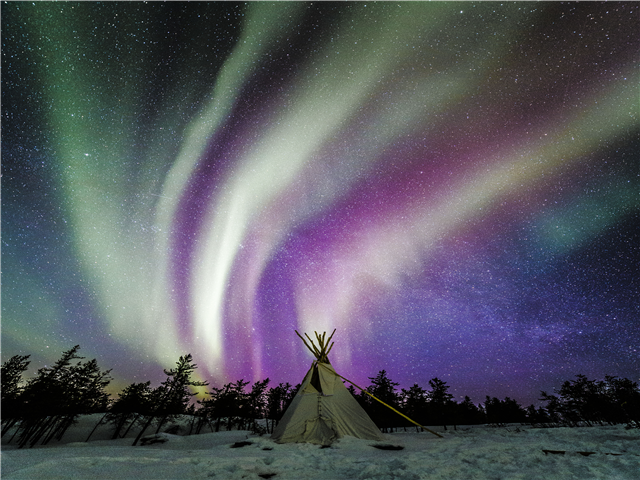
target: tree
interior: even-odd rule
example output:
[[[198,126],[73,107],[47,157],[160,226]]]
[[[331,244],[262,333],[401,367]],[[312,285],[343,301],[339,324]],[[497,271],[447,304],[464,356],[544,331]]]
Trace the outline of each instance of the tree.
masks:
[[[613,423],[621,423],[625,422],[630,423],[640,421],[640,390],[637,382],[624,378],[620,378],[612,376],[605,376],[605,380],[604,391],[609,401],[609,408],[607,408],[607,420]]]
[[[18,397],[22,391],[22,387],[20,385],[22,378],[22,373],[26,371],[30,363],[29,359],[30,355],[23,356],[19,355],[16,355],[12,357],[1,366],[1,382],[2,388],[1,397],[3,404],[3,408],[6,408],[4,402]]]
[[[269,377],[262,381],[256,381],[253,385],[251,391],[247,396],[247,414],[245,419],[249,421],[245,424],[244,428],[252,431],[252,432],[261,434],[265,432],[264,428],[259,426],[257,422],[257,419],[265,418],[266,414],[267,396],[266,390],[269,382]]]
[[[120,436],[125,437],[132,425],[133,426],[141,417],[153,414],[152,395],[153,390],[150,387],[150,381],[142,383],[134,383],[124,388],[119,397],[112,405],[109,412],[108,421],[114,424],[114,431],[112,435],[112,439],[119,438],[121,431],[129,421],[128,429]]]
[[[110,370],[103,372],[99,368],[96,358],[84,363],[78,363],[78,365],[70,370],[71,374],[69,380],[71,383],[69,390],[74,395],[70,409],[74,411],[69,413],[86,414],[101,412],[105,412],[110,402],[109,396],[106,392],[105,389],[111,381]]]
[[[465,396],[463,402],[456,405],[456,417],[458,425],[473,425],[485,423],[485,419],[484,412],[474,404],[468,396]]]
[[[550,395],[543,391],[541,393],[541,400],[547,402],[546,409],[552,421],[561,422],[570,425],[576,425],[582,422],[590,425],[596,422],[600,423],[607,422],[611,424],[626,422],[632,423],[640,420],[640,391],[636,382],[611,376],[605,376],[605,380],[589,380],[585,375],[576,375],[576,379],[564,382],[559,390],[556,390],[557,395]]]
[[[374,377],[368,377],[372,384],[367,389],[367,391],[379,399],[393,406],[397,406],[398,396],[395,388],[399,385],[397,382],[393,382],[387,375],[386,370],[382,370]]]
[[[537,408],[532,404],[525,409],[527,421],[533,425],[538,425],[547,423],[551,422],[551,418],[548,413],[546,409],[539,407]]]
[[[372,383],[367,389],[368,392],[383,402],[395,408],[399,408],[399,397],[395,389],[398,383],[392,381],[387,375],[386,370],[381,370],[376,377],[369,377]],[[385,433],[388,429],[400,422],[399,416],[391,410],[375,400],[371,399],[368,405],[367,411],[374,422]]]
[[[176,364],[176,369],[164,370],[164,372],[168,377],[151,395],[153,408],[153,412],[134,441],[134,447],[157,416],[158,426],[155,433],[158,433],[165,422],[170,418],[184,413],[187,406],[191,398],[195,394],[190,391],[189,387],[196,387],[209,385],[208,383],[194,380],[191,377],[198,366],[193,363],[191,353],[185,356],[181,356]]]
[[[444,405],[452,401],[453,397],[448,391],[450,387],[443,381],[436,377],[428,381],[431,389],[428,393],[428,400],[433,404]]]
[[[1,378],[0,383],[2,387],[1,392],[2,414],[2,437],[11,428],[12,428],[19,419],[22,408],[22,401],[20,397],[23,392],[23,386],[21,385],[22,375],[28,368],[30,355],[23,356],[19,355],[15,355],[1,366]]]
[[[570,381],[565,381],[558,392],[563,399],[564,414],[574,422],[584,421],[589,425],[597,421],[602,421],[607,406],[603,383],[592,380],[588,380],[586,376],[582,375],[576,375],[576,380]]]
[[[558,423],[563,420],[562,415],[562,405],[560,399],[555,395],[548,394],[546,391],[541,391],[541,395],[540,400],[547,403],[545,410],[550,422],[554,423]]]
[[[272,424],[271,431],[275,425],[277,425],[297,392],[289,383],[281,383],[277,386],[269,389],[266,400],[266,418],[272,420]]]
[[[23,411],[21,418],[19,441],[20,449],[29,443],[32,448],[42,438],[42,445],[54,438],[60,440],[69,426],[73,424],[79,415],[106,411],[110,399],[104,389],[111,382],[110,370],[101,371],[95,359],[84,363],[80,361],[73,365],[71,361],[84,359],[77,354],[80,347],[77,345],[63,353],[62,357],[52,366],[39,369],[36,377],[28,382],[20,398],[23,403]]]
[[[431,389],[427,394],[429,416],[433,425],[442,425],[446,431],[446,424],[451,423],[451,419],[455,402],[453,402],[453,396],[448,391],[450,387],[443,381],[436,377],[428,381]]]
[[[426,424],[426,414],[428,398],[427,397],[427,392],[417,384],[414,384],[409,390],[401,389],[401,403],[406,414],[409,417],[420,424]]]
[[[491,398],[487,396],[484,406],[488,423],[494,424],[517,423],[522,423],[526,421],[526,413],[516,400],[506,397],[505,400],[500,400],[495,397]]]

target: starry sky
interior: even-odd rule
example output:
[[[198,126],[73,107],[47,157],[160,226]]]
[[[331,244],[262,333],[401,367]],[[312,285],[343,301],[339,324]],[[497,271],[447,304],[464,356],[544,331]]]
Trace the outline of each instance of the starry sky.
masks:
[[[156,386],[181,354],[192,353],[200,377],[216,385],[241,379],[299,383],[313,358],[293,331],[337,331],[330,359],[338,372],[364,387],[383,368],[403,389],[439,376],[459,397],[509,396],[527,405],[579,373],[598,379],[608,374],[640,381],[640,134],[639,109],[640,5],[636,3],[496,3],[492,2],[378,3],[80,3],[4,2],[2,8],[2,359],[30,353],[32,371],[55,360],[77,343],[83,355],[112,370],[114,393],[129,383],[150,380]]]

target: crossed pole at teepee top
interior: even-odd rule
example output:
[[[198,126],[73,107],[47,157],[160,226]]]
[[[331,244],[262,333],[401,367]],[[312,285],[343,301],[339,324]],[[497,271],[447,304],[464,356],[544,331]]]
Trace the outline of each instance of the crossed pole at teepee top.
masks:
[[[309,350],[313,353],[319,363],[329,363],[328,359],[328,355],[332,348],[334,343],[333,343],[327,348],[332,338],[335,333],[336,329],[335,328],[328,340],[325,343],[326,331],[321,335],[314,331],[319,347],[316,347],[312,339],[305,333],[305,337],[306,336],[310,343],[308,344],[306,340],[295,330],[296,334],[300,337]]]
[[[325,365],[329,363],[328,355],[334,344],[334,342],[329,345],[336,330],[335,328],[328,340],[325,341],[326,335],[326,331],[321,335],[314,331],[319,347],[316,346],[311,338],[305,333],[305,337],[309,340],[309,344],[295,329],[295,333],[301,338],[305,345],[317,359],[317,364],[325,368],[330,369]],[[440,434],[425,427],[416,422],[397,410],[376,397],[366,390],[332,370],[331,372],[362,391],[369,396],[409,421],[422,429],[431,433],[441,438],[444,438]]]

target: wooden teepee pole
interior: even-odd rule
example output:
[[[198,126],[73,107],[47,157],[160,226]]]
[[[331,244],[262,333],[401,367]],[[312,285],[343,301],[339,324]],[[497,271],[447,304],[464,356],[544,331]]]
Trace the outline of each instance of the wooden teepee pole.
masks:
[[[315,348],[315,344],[313,349],[301,335],[296,331],[298,330],[294,330],[297,335],[298,335],[305,345],[311,352],[317,359],[319,354]],[[309,340],[311,343],[312,346],[313,344],[313,343],[310,338]],[[309,338],[308,335],[307,338]]]
[[[295,332],[311,352],[316,358],[316,360],[322,363],[328,363],[328,355],[332,348],[334,343],[329,344],[336,330],[335,328],[328,340],[326,340],[326,331],[321,335],[314,331],[314,332],[318,345],[317,347],[309,335],[305,333],[306,340],[296,329]]]

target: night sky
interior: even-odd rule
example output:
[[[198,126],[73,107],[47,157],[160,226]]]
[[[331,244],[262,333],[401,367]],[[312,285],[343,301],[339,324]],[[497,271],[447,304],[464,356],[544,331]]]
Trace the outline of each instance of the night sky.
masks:
[[[509,396],[527,405],[579,373],[593,379],[613,375],[640,381],[640,4],[634,3],[181,3],[8,3],[2,3],[2,362],[17,354],[32,354],[30,372],[54,361],[75,344],[103,368],[112,368],[114,393],[133,381],[159,383],[181,355],[192,352],[200,377],[216,385],[241,379],[299,383],[313,358],[293,331],[337,330],[331,360],[338,372],[364,387],[383,368],[403,389],[439,376],[459,397]]]

